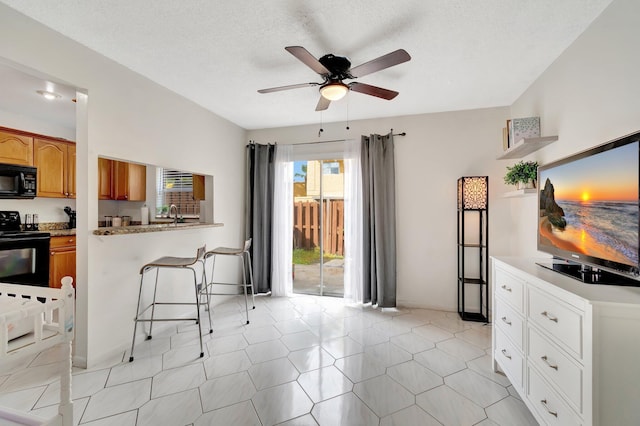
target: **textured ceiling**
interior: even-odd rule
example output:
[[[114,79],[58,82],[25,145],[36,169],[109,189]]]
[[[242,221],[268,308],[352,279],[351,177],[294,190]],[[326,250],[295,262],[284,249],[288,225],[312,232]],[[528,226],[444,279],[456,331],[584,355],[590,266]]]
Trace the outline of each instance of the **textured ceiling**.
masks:
[[[340,121],[510,105],[586,28],[612,0],[367,0],[333,1],[270,0],[266,1],[158,0],[0,0],[4,3],[243,127],[252,129]],[[317,57],[330,53],[348,56],[354,66],[402,47],[412,56],[412,61],[363,77],[359,81],[401,92],[396,99],[388,101],[352,92],[321,114],[314,111],[319,96],[317,86],[268,94],[258,94],[257,89],[322,80],[283,48],[290,45],[302,45]]]

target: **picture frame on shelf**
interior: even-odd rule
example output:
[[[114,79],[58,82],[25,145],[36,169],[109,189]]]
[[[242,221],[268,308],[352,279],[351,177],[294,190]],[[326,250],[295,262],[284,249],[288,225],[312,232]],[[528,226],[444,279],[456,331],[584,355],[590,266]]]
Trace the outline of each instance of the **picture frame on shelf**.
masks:
[[[502,130],[503,142],[503,151],[505,151],[509,148],[508,139],[508,130],[505,126]]]
[[[525,118],[516,118],[511,120],[512,130],[512,144],[517,142],[523,139],[540,137],[540,117],[527,117]]]

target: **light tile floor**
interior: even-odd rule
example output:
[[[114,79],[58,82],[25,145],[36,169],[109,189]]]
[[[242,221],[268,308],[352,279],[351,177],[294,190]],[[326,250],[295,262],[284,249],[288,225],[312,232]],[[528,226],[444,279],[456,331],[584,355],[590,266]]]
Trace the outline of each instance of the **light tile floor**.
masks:
[[[420,309],[378,310],[345,305],[342,299],[306,296],[288,298],[256,297],[256,310],[250,312],[251,324],[244,325],[244,300],[237,298],[215,307],[212,315],[214,333],[202,336],[206,344],[205,357],[200,359],[196,325],[189,322],[167,325],[150,339],[136,346],[134,362],[128,363],[128,352],[109,365],[89,370],[75,369],[73,380],[74,424],[97,426],[160,425],[164,426],[241,425],[385,425],[491,425],[516,426],[537,424],[506,378],[492,372],[490,359],[491,327],[484,324],[460,321],[456,313]],[[0,366],[0,405],[48,416],[56,412],[59,386],[54,363],[60,358],[54,349],[35,356],[10,361]]]

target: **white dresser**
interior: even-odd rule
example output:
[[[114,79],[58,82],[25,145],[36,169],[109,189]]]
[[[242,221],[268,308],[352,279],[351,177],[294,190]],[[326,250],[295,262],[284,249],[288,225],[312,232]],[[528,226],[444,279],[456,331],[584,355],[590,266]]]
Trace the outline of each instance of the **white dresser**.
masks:
[[[493,313],[493,351],[494,369],[498,368],[506,374],[540,424],[569,426],[574,425],[640,425],[640,287],[609,286],[585,284],[537,265],[533,258],[496,257],[492,259]],[[538,259],[540,263],[551,259]]]

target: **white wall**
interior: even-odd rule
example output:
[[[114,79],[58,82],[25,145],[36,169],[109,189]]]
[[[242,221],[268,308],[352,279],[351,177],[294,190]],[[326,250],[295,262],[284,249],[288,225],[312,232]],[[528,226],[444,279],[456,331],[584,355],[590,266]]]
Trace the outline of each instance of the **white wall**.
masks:
[[[200,107],[4,6],[0,4],[0,57],[51,76],[68,84],[86,90],[89,97],[79,96],[77,106],[77,191],[77,272],[76,361],[91,366],[127,347],[130,343],[138,288],[139,270],[143,264],[163,255],[193,256],[198,245],[239,244],[243,236],[243,183],[245,131]],[[102,237],[91,235],[98,221],[97,172],[98,155],[144,163],[163,165],[215,176],[215,218],[225,227],[196,231],[177,231],[121,236]],[[170,298],[191,293],[190,276],[186,275],[184,284],[174,286],[164,293]]]
[[[502,182],[503,168],[495,159],[501,146],[502,135],[501,130],[508,114],[507,107],[478,110],[419,115],[351,122],[348,132],[344,123],[324,124],[322,138],[318,138],[319,125],[249,131],[249,139],[260,143],[275,142],[284,144],[354,138],[372,133],[387,134],[392,127],[395,133],[406,132],[406,136],[395,137],[397,207],[397,298],[400,305],[429,307],[452,311],[456,311],[457,271],[456,244],[456,181],[460,176],[490,175],[490,251],[504,252],[508,239],[503,231],[504,223],[508,221],[508,202],[500,196],[509,189]],[[371,102],[382,102],[372,98]]]
[[[637,33],[637,19],[640,15],[640,3],[636,0],[615,0],[593,23],[545,72],[511,107],[511,117],[540,116],[543,135],[559,135],[558,141],[527,157],[542,164],[550,162],[636,131],[640,130],[640,54],[640,39]],[[535,197],[512,201],[513,230],[509,250],[501,254],[511,253],[517,255],[530,256],[541,255],[536,251],[537,205]]]
[[[0,109],[0,126],[15,129],[22,130],[43,135],[66,139],[71,141],[75,141],[75,128],[69,128],[35,118],[22,114],[18,114],[14,112]]]

